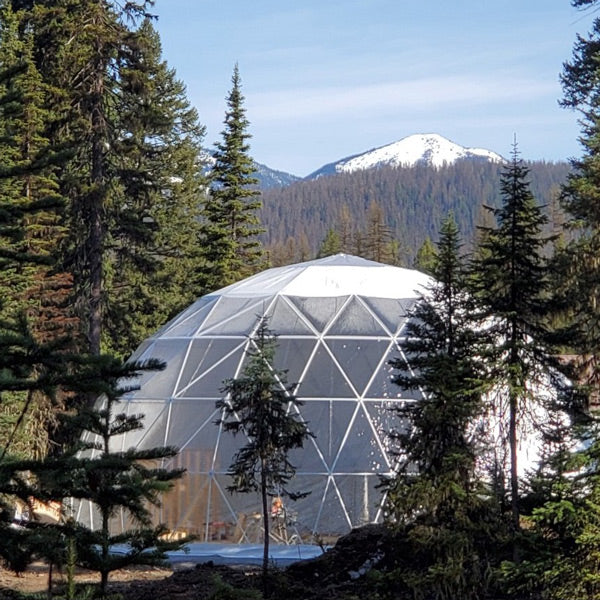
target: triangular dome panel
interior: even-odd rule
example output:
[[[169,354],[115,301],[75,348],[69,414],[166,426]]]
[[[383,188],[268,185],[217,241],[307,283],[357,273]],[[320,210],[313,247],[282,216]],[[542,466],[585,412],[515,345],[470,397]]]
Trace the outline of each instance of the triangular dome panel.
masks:
[[[217,303],[218,298],[212,298],[208,301],[203,303],[198,302],[192,306],[193,310],[187,311],[178,318],[171,322],[165,329],[161,336],[166,338],[187,337],[192,337],[200,328],[211,311]]]
[[[414,305],[414,300],[405,301],[400,299],[388,298],[380,298],[365,296],[361,296],[361,299],[385,326],[392,335],[398,331],[402,323],[406,320],[408,307]]]
[[[400,400],[406,396],[406,392],[399,386],[393,382],[398,373],[397,369],[393,367],[389,364],[389,360],[401,360],[405,357],[396,344],[393,344],[391,349],[388,355],[374,372],[371,382],[368,385],[365,394],[365,398],[378,398],[384,400]]]
[[[227,362],[227,366],[231,366],[232,354],[235,360],[240,361],[243,353],[243,349],[246,343],[246,339],[214,338],[199,338],[192,341],[187,353],[177,388],[177,394],[191,397],[188,389],[200,379],[211,373],[211,381],[201,384],[207,386],[205,392],[196,392],[195,397],[207,397],[219,396],[224,380],[236,375],[236,369],[223,372],[222,362]],[[213,390],[209,395],[208,389]]]
[[[257,314],[256,305],[251,305],[247,310],[239,312],[227,319],[222,320],[217,324],[210,327],[204,327],[206,334],[212,336],[232,336],[245,337],[252,334],[255,330],[260,320],[260,316]]]
[[[353,296],[347,302],[327,330],[327,336],[358,336],[362,335],[377,336],[385,336],[389,335],[382,326],[380,322],[374,317],[373,313],[368,310],[358,297]]]
[[[387,470],[387,461],[382,452],[381,440],[375,435],[373,426],[362,405],[360,406],[351,424],[348,434],[335,463],[335,471],[343,473],[378,473],[383,469]]]
[[[141,443],[147,444],[148,447],[161,446],[165,444],[165,436],[168,413],[168,405],[163,401],[159,400],[157,401],[130,402],[124,407],[118,408],[125,408],[124,412],[128,415],[143,415],[143,421],[144,427],[130,432],[126,435],[115,437],[112,441],[117,449],[124,451]]]
[[[287,373],[286,377],[289,384],[295,384],[299,381],[308,361],[313,354],[318,343],[316,338],[286,338],[280,337],[277,342],[277,346],[274,358],[274,365],[276,369],[285,370]]]
[[[318,502],[318,509],[317,518],[315,522],[315,531],[343,531],[352,527],[352,523],[346,510],[344,500],[341,496],[335,483],[335,477],[329,479],[324,495],[320,499],[314,498],[315,502]]]
[[[310,320],[305,317],[298,309],[293,308],[292,303],[284,296],[279,296],[274,304],[268,313],[269,319],[269,328],[280,336],[284,335],[303,336],[311,336],[315,335],[315,331],[310,324]]]
[[[396,402],[389,402],[369,401],[365,400],[363,404],[366,410],[375,433],[374,440],[376,437],[384,451],[384,457],[389,467],[391,463],[390,458],[390,454],[392,450],[392,443],[390,437],[390,432],[402,430],[405,422],[396,412],[400,405]]]
[[[301,459],[304,465],[310,465],[310,469],[302,470],[312,470],[312,465],[330,470],[338,453],[342,443],[347,433],[350,422],[356,410],[356,402],[340,400],[306,400],[303,405],[299,407],[300,414],[311,432],[315,437],[309,444],[305,442],[305,447],[313,448],[320,458],[310,462],[309,457]]]
[[[319,344],[310,362],[306,371],[303,375],[298,389],[297,394],[303,397],[310,398],[356,398],[356,392],[351,387],[347,378],[323,344]]]
[[[258,324],[259,316],[264,313],[269,304],[270,296],[254,297],[250,298],[230,297],[225,297],[221,296],[202,326],[201,331],[208,333],[217,326],[226,327],[226,324],[235,321],[236,317],[243,313],[249,312],[250,316],[254,316],[253,322]],[[239,333],[250,334],[249,329]]]
[[[374,372],[380,365],[383,359],[387,357],[392,342],[388,336],[372,340],[368,339],[326,339],[327,345],[350,380],[360,396],[364,393],[366,387],[372,377]]]
[[[347,296],[323,298],[299,297],[290,296],[289,299],[304,316],[314,327],[317,332],[322,333],[336,316],[347,300]]]
[[[166,338],[154,340],[137,359],[143,361],[153,358],[161,360],[165,363],[165,369],[156,371],[144,370],[140,372],[139,376],[127,381],[127,385],[136,386],[140,388],[127,393],[123,398],[139,400],[143,398],[151,400],[156,399],[167,399],[174,394],[177,380],[190,342]]]
[[[323,473],[328,472],[327,457],[323,455],[320,447],[314,439],[306,439],[302,448],[291,451],[289,455],[290,462],[295,468],[301,472]]]
[[[204,296],[195,302],[182,311],[175,317],[163,325],[152,337],[157,338],[167,337],[170,330],[188,321],[193,323],[202,321],[210,311],[210,307],[214,305],[219,300],[218,296]],[[189,330],[193,330],[191,336],[195,330],[191,325]],[[197,318],[196,315],[202,315]]]
[[[215,422],[220,418],[220,411],[218,411],[214,403],[200,402],[195,399],[191,400],[182,398],[170,404],[169,421],[166,444],[175,446],[180,448],[189,446],[191,440],[197,435],[205,435],[209,438],[204,438],[203,445],[207,443],[211,435],[216,442]],[[193,414],[194,418],[189,417]]]

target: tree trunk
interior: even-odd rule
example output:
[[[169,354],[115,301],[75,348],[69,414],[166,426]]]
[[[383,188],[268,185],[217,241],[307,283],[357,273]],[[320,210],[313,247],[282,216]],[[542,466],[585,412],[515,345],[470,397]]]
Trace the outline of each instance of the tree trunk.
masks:
[[[266,599],[268,596],[268,570],[269,548],[269,512],[267,492],[266,477],[264,459],[261,459],[261,496],[262,500],[263,522],[264,537],[263,542],[263,562],[262,567],[263,591],[263,595]]]
[[[106,591],[108,583],[109,570],[108,565],[110,553],[109,532],[109,520],[107,511],[102,510],[102,525],[101,529],[102,533],[101,550],[101,561],[102,565],[100,569],[101,578],[100,587],[100,595],[105,598],[106,594]]]
[[[511,391],[510,395],[509,418],[509,435],[510,457],[511,496],[511,503],[512,521],[514,532],[518,531],[520,524],[518,481],[517,434],[517,398],[515,393]]]
[[[104,177],[103,136],[104,122],[102,111],[103,76],[100,71],[95,87],[92,111],[92,166],[91,170],[92,190],[90,195],[89,218],[90,218],[88,243],[89,251],[90,286],[89,309],[89,338],[90,352],[95,355],[99,355],[101,346],[102,302],[102,291],[103,279],[102,275],[103,241],[104,236],[102,216],[104,189]]]

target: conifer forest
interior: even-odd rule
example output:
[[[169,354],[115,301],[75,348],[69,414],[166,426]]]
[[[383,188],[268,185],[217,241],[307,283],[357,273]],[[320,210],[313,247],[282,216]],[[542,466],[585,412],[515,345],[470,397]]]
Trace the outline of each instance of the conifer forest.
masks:
[[[110,440],[144,426],[144,416],[123,413],[118,399],[146,372],[165,369],[164,360],[130,360],[138,345],[198,298],[269,268],[344,253],[426,272],[431,282],[412,309],[405,350],[413,369],[392,360],[393,382],[400,390],[421,390],[422,400],[394,409],[405,428],[388,432],[397,462],[394,476],[380,481],[386,509],[380,523],[364,530],[377,541],[351,543],[314,566],[298,565],[287,574],[268,566],[268,534],[259,584],[210,582],[202,590],[190,587],[187,598],[335,598],[451,600],[600,600],[600,11],[591,30],[578,36],[560,74],[563,107],[580,115],[581,155],[567,163],[524,162],[517,140],[505,163],[461,162],[441,167],[392,167],[326,176],[263,190],[258,184],[240,66],[231,64],[230,89],[223,89],[223,128],[218,141],[207,140],[204,127],[173,67],[164,61],[151,0],[0,0],[0,569],[21,574],[42,563],[48,575],[47,598],[129,597],[110,592],[113,573],[126,567],[158,565],[193,539],[173,536],[151,518],[151,510],[186,474],[164,466],[180,449],[170,446],[116,451]],[[222,422],[233,434],[268,424],[255,405],[267,401],[279,411],[261,445],[258,432],[232,468],[234,490],[262,489],[266,522],[268,487],[293,481],[295,472],[285,453],[311,437],[304,424],[285,413],[290,394],[272,390],[286,375],[265,367],[264,355],[277,351],[266,321],[256,350],[241,377],[223,382]],[[506,417],[497,461],[481,464],[491,403]],[[526,471],[519,462],[525,420],[532,420],[545,441],[540,460]],[[326,577],[327,558],[360,551],[371,551],[354,577],[339,583],[347,568],[338,562]],[[72,507],[80,501],[92,504],[101,524],[93,529],[75,519]],[[97,573],[97,585],[83,590],[73,578],[77,568]],[[38,506],[55,507],[60,516],[51,523],[33,518]],[[127,530],[115,535],[109,524],[119,510],[128,513]],[[574,7],[600,10],[599,0],[570,0]],[[28,599],[30,594],[0,589],[0,597]],[[258,460],[262,479],[249,476]],[[128,547],[126,553],[112,553],[116,544]]]

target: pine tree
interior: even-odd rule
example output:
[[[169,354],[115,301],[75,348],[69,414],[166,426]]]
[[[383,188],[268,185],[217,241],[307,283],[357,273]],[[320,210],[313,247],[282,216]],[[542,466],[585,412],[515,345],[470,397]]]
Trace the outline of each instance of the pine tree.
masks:
[[[415,258],[414,265],[415,268],[428,274],[432,274],[436,259],[437,252],[434,244],[428,235],[425,240],[418,250]]]
[[[67,520],[61,527],[64,537],[75,541],[77,562],[80,566],[99,572],[101,577],[100,592],[104,597],[110,572],[132,565],[147,565],[160,564],[166,559],[165,551],[179,548],[188,540],[168,541],[165,536],[167,532],[164,526],[151,524],[150,506],[159,505],[161,496],[172,488],[174,480],[183,475],[183,470],[163,468],[161,463],[177,455],[177,449],[170,447],[158,447],[142,450],[132,448],[121,451],[117,450],[119,436],[131,431],[143,428],[143,415],[118,412],[119,400],[123,394],[137,388],[124,386],[122,382],[137,377],[141,370],[160,369],[165,365],[153,360],[142,364],[132,362],[124,364],[118,359],[104,355],[83,362],[70,380],[71,388],[86,396],[91,393],[103,400],[94,407],[86,406],[75,415],[64,415],[72,431],[80,434],[72,438],[78,440],[63,456],[47,459],[37,471],[40,493],[50,497],[87,502],[98,521],[88,525]],[[129,528],[114,534],[110,521],[117,517],[129,524]],[[112,547],[118,544],[127,545],[127,552],[114,553]]]
[[[361,255],[368,259],[378,262],[389,263],[393,263],[395,258],[393,252],[394,248],[391,228],[385,223],[384,214],[380,206],[376,202],[372,201],[369,206],[367,214],[367,222],[366,227],[363,233],[363,246]]]
[[[310,436],[307,426],[299,417],[296,407],[301,404],[292,394],[291,387],[287,384],[285,372],[274,368],[273,363],[276,346],[276,338],[268,328],[267,318],[261,318],[255,333],[248,342],[247,351],[248,360],[241,376],[226,381],[222,390],[225,396],[215,404],[223,412],[219,422],[224,431],[247,435],[248,441],[234,456],[228,472],[233,481],[227,490],[240,493],[259,492],[264,531],[263,582],[266,590],[267,573],[269,556],[269,496],[299,498],[305,494],[290,491],[286,486],[294,476],[295,470],[288,457],[290,451],[301,447]]]
[[[125,356],[159,323],[180,309],[184,301],[204,290],[196,276],[186,278],[183,269],[198,273],[202,258],[198,249],[198,207],[202,193],[198,152],[203,131],[185,98],[184,88],[160,58],[160,42],[146,17],[151,1],[127,2],[54,0],[35,7],[30,20],[36,43],[36,61],[45,81],[51,81],[59,90],[52,105],[69,107],[64,119],[52,129],[53,140],[74,145],[74,158],[58,174],[63,195],[67,198],[69,237],[63,249],[66,267],[73,275],[75,290],[73,302],[84,325],[79,347],[97,354],[103,349],[113,349]],[[115,346],[115,329],[130,332]]]
[[[317,255],[317,258],[322,258],[336,254],[341,251],[341,244],[339,236],[334,229],[330,228],[322,242]]]
[[[599,451],[596,418],[585,418],[563,436],[563,449],[552,457],[545,474],[543,500],[533,513],[532,526],[528,531],[536,543],[529,543],[532,550],[522,563],[506,565],[506,578],[515,594],[536,594],[541,597],[557,600],[576,597],[595,598],[600,592],[597,564],[600,549],[597,541],[600,528],[598,463]],[[561,202],[571,218],[569,242],[558,250],[554,266],[558,273],[553,280],[561,285],[562,318],[570,322],[572,335],[568,340],[569,351],[578,354],[579,372],[575,379],[583,382],[586,395],[594,392],[598,383],[598,359],[600,348],[598,265],[597,255],[600,248],[600,179],[598,175],[598,103],[600,96],[596,55],[600,47],[600,19],[596,17],[588,37],[578,36],[571,61],[565,64],[562,76],[563,106],[577,110],[581,113],[583,157],[572,161],[572,169],[562,193]],[[594,6],[598,0],[572,0],[574,7]],[[590,408],[583,402],[584,415]]]
[[[70,276],[59,268],[57,251],[67,234],[63,225],[64,201],[60,194],[56,172],[68,160],[70,150],[51,143],[48,132],[61,116],[47,107],[49,97],[54,93],[52,87],[43,81],[34,61],[34,35],[26,28],[24,15],[11,10],[10,3],[5,2],[0,5],[0,285],[2,291],[1,309],[8,339],[14,340],[18,323],[24,341],[31,335],[40,343],[49,343],[67,338],[77,322],[65,305],[73,284]],[[2,396],[4,421],[0,438],[6,444],[10,438],[12,450],[41,456],[48,448],[48,434],[54,422],[54,406],[62,404],[63,398],[55,397],[51,400],[37,389],[18,392],[5,392]]]
[[[249,155],[248,130],[249,122],[246,118],[238,65],[236,63],[232,79],[232,88],[227,97],[227,108],[221,142],[216,145],[211,180],[211,190],[204,208],[204,243],[208,269],[207,289],[212,290],[228,285],[259,270],[263,262],[263,253],[258,237],[263,231],[259,224],[258,211],[261,207],[260,192],[255,188],[258,181],[253,175],[255,171],[254,163]]]
[[[512,160],[504,169],[501,179],[502,207],[491,210],[497,220],[496,228],[483,229],[477,257],[473,262],[473,292],[479,304],[481,324],[489,336],[479,351],[487,363],[490,376],[494,383],[499,415],[507,415],[506,432],[509,461],[510,501],[513,528],[516,532],[520,527],[520,497],[518,449],[525,417],[532,418],[536,411],[535,407],[543,406],[545,392],[559,385],[556,375],[561,367],[555,357],[555,349],[550,343],[547,321],[550,294],[544,252],[547,241],[541,234],[547,221],[531,193],[527,179],[528,169],[520,162],[515,144]],[[539,432],[544,430],[543,423],[536,423]]]
[[[577,332],[574,350],[580,357],[580,376],[595,388],[600,382],[599,358],[600,354],[600,313],[598,299],[600,295],[600,269],[597,258],[600,251],[600,182],[599,167],[600,131],[598,123],[600,95],[600,87],[597,82],[600,69],[595,57],[600,47],[600,18],[595,17],[590,33],[586,36],[579,35],[575,44],[571,61],[565,63],[561,79],[563,90],[562,106],[579,111],[582,130],[580,139],[583,149],[583,157],[571,161],[572,169],[562,193],[561,200],[570,220],[568,224],[573,236],[562,254],[563,293],[568,316]],[[597,4],[595,0],[573,0],[573,6],[580,7]]]
[[[346,254],[352,254],[353,250],[353,238],[354,224],[347,204],[344,204],[340,207],[337,222],[337,230],[339,238],[340,247],[340,251]]]
[[[423,397],[396,410],[401,422],[405,423],[406,431],[394,434],[401,459],[397,474],[386,486],[389,517],[404,541],[410,545],[409,556],[399,560],[402,577],[416,597],[461,598],[482,597],[489,582],[484,575],[494,560],[493,523],[495,519],[493,506],[476,473],[477,456],[481,449],[476,424],[483,412],[483,391],[482,366],[472,351],[478,335],[470,318],[471,308],[466,282],[466,268],[459,257],[460,237],[453,218],[449,216],[443,223],[436,255],[432,265],[434,278],[419,299],[407,325],[407,339],[403,347],[410,370],[402,358],[389,363],[398,370],[393,382],[408,390],[421,390]]]
[[[108,216],[105,289],[107,300],[103,346],[125,357],[130,355],[140,342],[205,291],[198,275],[202,268],[199,246],[200,228],[200,207],[204,184],[199,165],[200,143],[205,130],[198,124],[197,112],[190,107],[185,95],[185,88],[161,58],[160,39],[147,18],[133,36],[122,60],[120,91],[119,129],[124,133],[114,143],[115,174],[122,188],[123,203],[113,206]]]

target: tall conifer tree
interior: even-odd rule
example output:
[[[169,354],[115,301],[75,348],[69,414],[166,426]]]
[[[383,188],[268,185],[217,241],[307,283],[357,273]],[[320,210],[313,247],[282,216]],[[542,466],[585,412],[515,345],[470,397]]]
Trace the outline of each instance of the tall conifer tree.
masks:
[[[369,206],[366,217],[367,224],[363,234],[363,252],[361,255],[376,262],[393,263],[395,259],[395,247],[393,240],[391,228],[385,222],[384,215],[380,206],[373,200]]]
[[[276,347],[276,337],[268,328],[268,320],[262,317],[253,336],[248,341],[247,353],[248,361],[241,375],[233,380],[226,380],[222,391],[227,395],[216,404],[222,415],[218,423],[227,431],[247,436],[247,441],[234,455],[228,473],[233,478],[228,490],[241,493],[258,492],[260,496],[263,527],[264,531],[263,580],[266,595],[266,583],[269,555],[269,496],[298,498],[307,494],[292,492],[286,487],[295,474],[295,468],[289,458],[289,453],[295,449],[302,448],[304,443],[311,435],[305,422],[301,420],[296,408],[300,403],[292,394],[284,371],[274,369],[273,364]]]
[[[483,596],[488,582],[483,574],[491,567],[493,542],[489,539],[493,512],[489,499],[475,472],[480,445],[476,424],[483,412],[483,394],[482,367],[472,350],[478,335],[470,318],[471,306],[466,283],[466,269],[459,256],[460,238],[453,217],[449,216],[442,225],[439,245],[432,264],[433,279],[418,301],[407,325],[407,340],[403,346],[410,369],[406,371],[406,361],[398,359],[390,362],[398,371],[394,381],[404,389],[421,390],[423,398],[409,403],[397,411],[407,430],[395,436],[401,460],[397,475],[386,485],[387,505],[392,522],[410,549],[407,556],[399,559],[403,579],[416,597],[461,598]]]
[[[60,271],[58,249],[67,234],[63,223],[64,201],[59,192],[58,172],[70,155],[68,150],[52,143],[48,133],[61,116],[49,107],[49,99],[55,92],[51,85],[45,83],[34,61],[34,34],[27,28],[25,11],[13,11],[9,2],[2,2],[0,6],[0,282],[2,293],[1,305],[5,340],[14,345],[18,327],[24,327],[22,341],[27,346],[37,343],[54,343],[69,336],[77,322],[66,306],[66,300],[73,287],[70,274]],[[54,419],[52,405],[47,396],[33,388],[26,391],[3,394],[5,429],[0,435],[5,443],[10,439],[13,451],[17,448],[26,453],[43,454],[47,449],[47,431]]]
[[[600,18],[596,17],[588,36],[578,35],[571,60],[565,64],[562,75],[563,95],[562,104],[579,112],[581,116],[583,157],[572,161],[572,170],[561,196],[561,201],[571,220],[567,223],[574,235],[558,253],[556,265],[561,271],[555,279],[561,283],[562,307],[574,333],[569,340],[569,351],[578,355],[579,380],[587,384],[587,393],[595,393],[600,379],[599,359],[600,355],[600,270],[598,260],[600,249],[600,147],[599,108],[600,96],[598,54],[600,50]],[[598,470],[600,452],[597,422],[593,417],[571,429],[564,437],[567,442],[571,441],[574,432],[581,438],[575,449],[567,443],[562,452],[554,455],[546,472],[544,502],[533,514],[533,525],[528,532],[537,543],[529,545],[534,550],[521,565],[507,565],[507,579],[517,594],[535,595],[555,600],[570,598],[596,598],[600,592],[600,580],[598,576],[600,480]],[[597,0],[571,0],[574,7],[590,7],[598,4]]]
[[[81,435],[64,457],[47,460],[39,470],[40,489],[51,496],[89,503],[90,522],[86,524],[69,519],[60,528],[64,535],[75,542],[77,564],[100,573],[100,593],[105,596],[109,576],[114,570],[137,564],[159,564],[166,559],[166,551],[180,548],[186,540],[168,541],[165,526],[152,524],[150,507],[160,505],[161,495],[171,489],[174,480],[182,476],[184,470],[163,468],[164,461],[175,457],[178,450],[172,447],[160,446],[143,450],[132,448],[120,451],[116,440],[125,433],[143,428],[143,415],[119,412],[119,398],[126,392],[137,388],[124,386],[123,382],[139,375],[140,370],[157,369],[164,367],[159,361],[151,360],[144,363],[124,363],[109,356],[98,357],[81,369],[72,384],[84,393],[90,388],[97,397],[101,391],[102,403],[93,408],[85,407],[75,415],[66,415],[71,427]],[[126,552],[113,553],[113,545],[127,544]],[[123,524],[115,533],[113,519],[119,519]]]
[[[232,78],[232,87],[227,98],[227,108],[221,142],[216,145],[215,160],[211,180],[211,191],[206,201],[204,226],[205,232],[205,250],[208,266],[207,289],[212,290],[228,285],[257,271],[263,265],[263,251],[257,236],[264,230],[260,227],[258,212],[261,206],[260,193],[256,188],[258,181],[254,176],[255,168],[249,153],[249,122],[246,118],[238,65],[236,63]]]
[[[581,377],[594,387],[600,383],[600,267],[598,261],[600,250],[600,108],[600,87],[598,83],[600,67],[596,58],[600,49],[600,17],[595,17],[591,30],[586,36],[578,35],[571,60],[564,64],[562,76],[563,95],[562,106],[578,111],[581,117],[582,133],[579,139],[582,145],[583,157],[572,161],[572,169],[561,197],[562,203],[570,218],[568,225],[575,234],[562,255],[565,299],[572,322],[577,331],[575,349],[581,360]],[[597,0],[572,0],[573,7],[583,7],[597,5]]]
[[[75,289],[74,302],[84,327],[79,346],[98,354],[102,348],[126,355],[152,330],[204,289],[189,276],[187,280],[182,272],[198,273],[201,256],[198,249],[198,206],[203,192],[198,155],[203,130],[185,97],[185,90],[160,57],[160,43],[147,14],[151,1],[130,2],[53,0],[35,5],[29,15],[29,28],[35,36],[35,59],[42,76],[60,91],[51,98],[50,106],[68,107],[64,118],[51,129],[53,141],[71,144],[75,150],[72,160],[58,173],[62,192],[68,202],[68,244],[64,244],[65,266],[73,275]]]
[[[331,227],[327,232],[327,233],[320,246],[317,254],[317,258],[322,258],[336,254],[341,251],[341,245],[339,236],[336,230]]]
[[[196,111],[189,106],[183,86],[161,58],[160,40],[150,21],[146,19],[132,35],[132,40],[124,52],[121,71],[118,124],[122,136],[114,141],[114,171],[121,189],[115,192],[122,202],[112,203],[108,213],[107,250],[105,258],[107,308],[103,346],[127,357],[142,340],[204,292],[198,273],[201,269],[201,257],[199,248],[201,199],[205,185],[199,163],[200,143],[205,130],[199,125]]]
[[[559,367],[555,355],[555,349],[549,343],[547,320],[550,293],[543,250],[547,242],[542,233],[547,220],[531,193],[527,179],[528,171],[519,159],[516,144],[511,161],[504,169],[501,180],[502,206],[491,210],[497,220],[497,227],[483,229],[477,257],[473,262],[473,292],[479,304],[481,323],[487,334],[487,340],[479,350],[489,366],[489,373],[495,385],[499,415],[506,415],[507,444],[509,465],[510,503],[514,531],[520,528],[520,496],[518,450],[524,423],[536,413],[535,407],[543,403],[544,387],[559,383],[554,377]],[[540,429],[544,423],[535,423]]]

